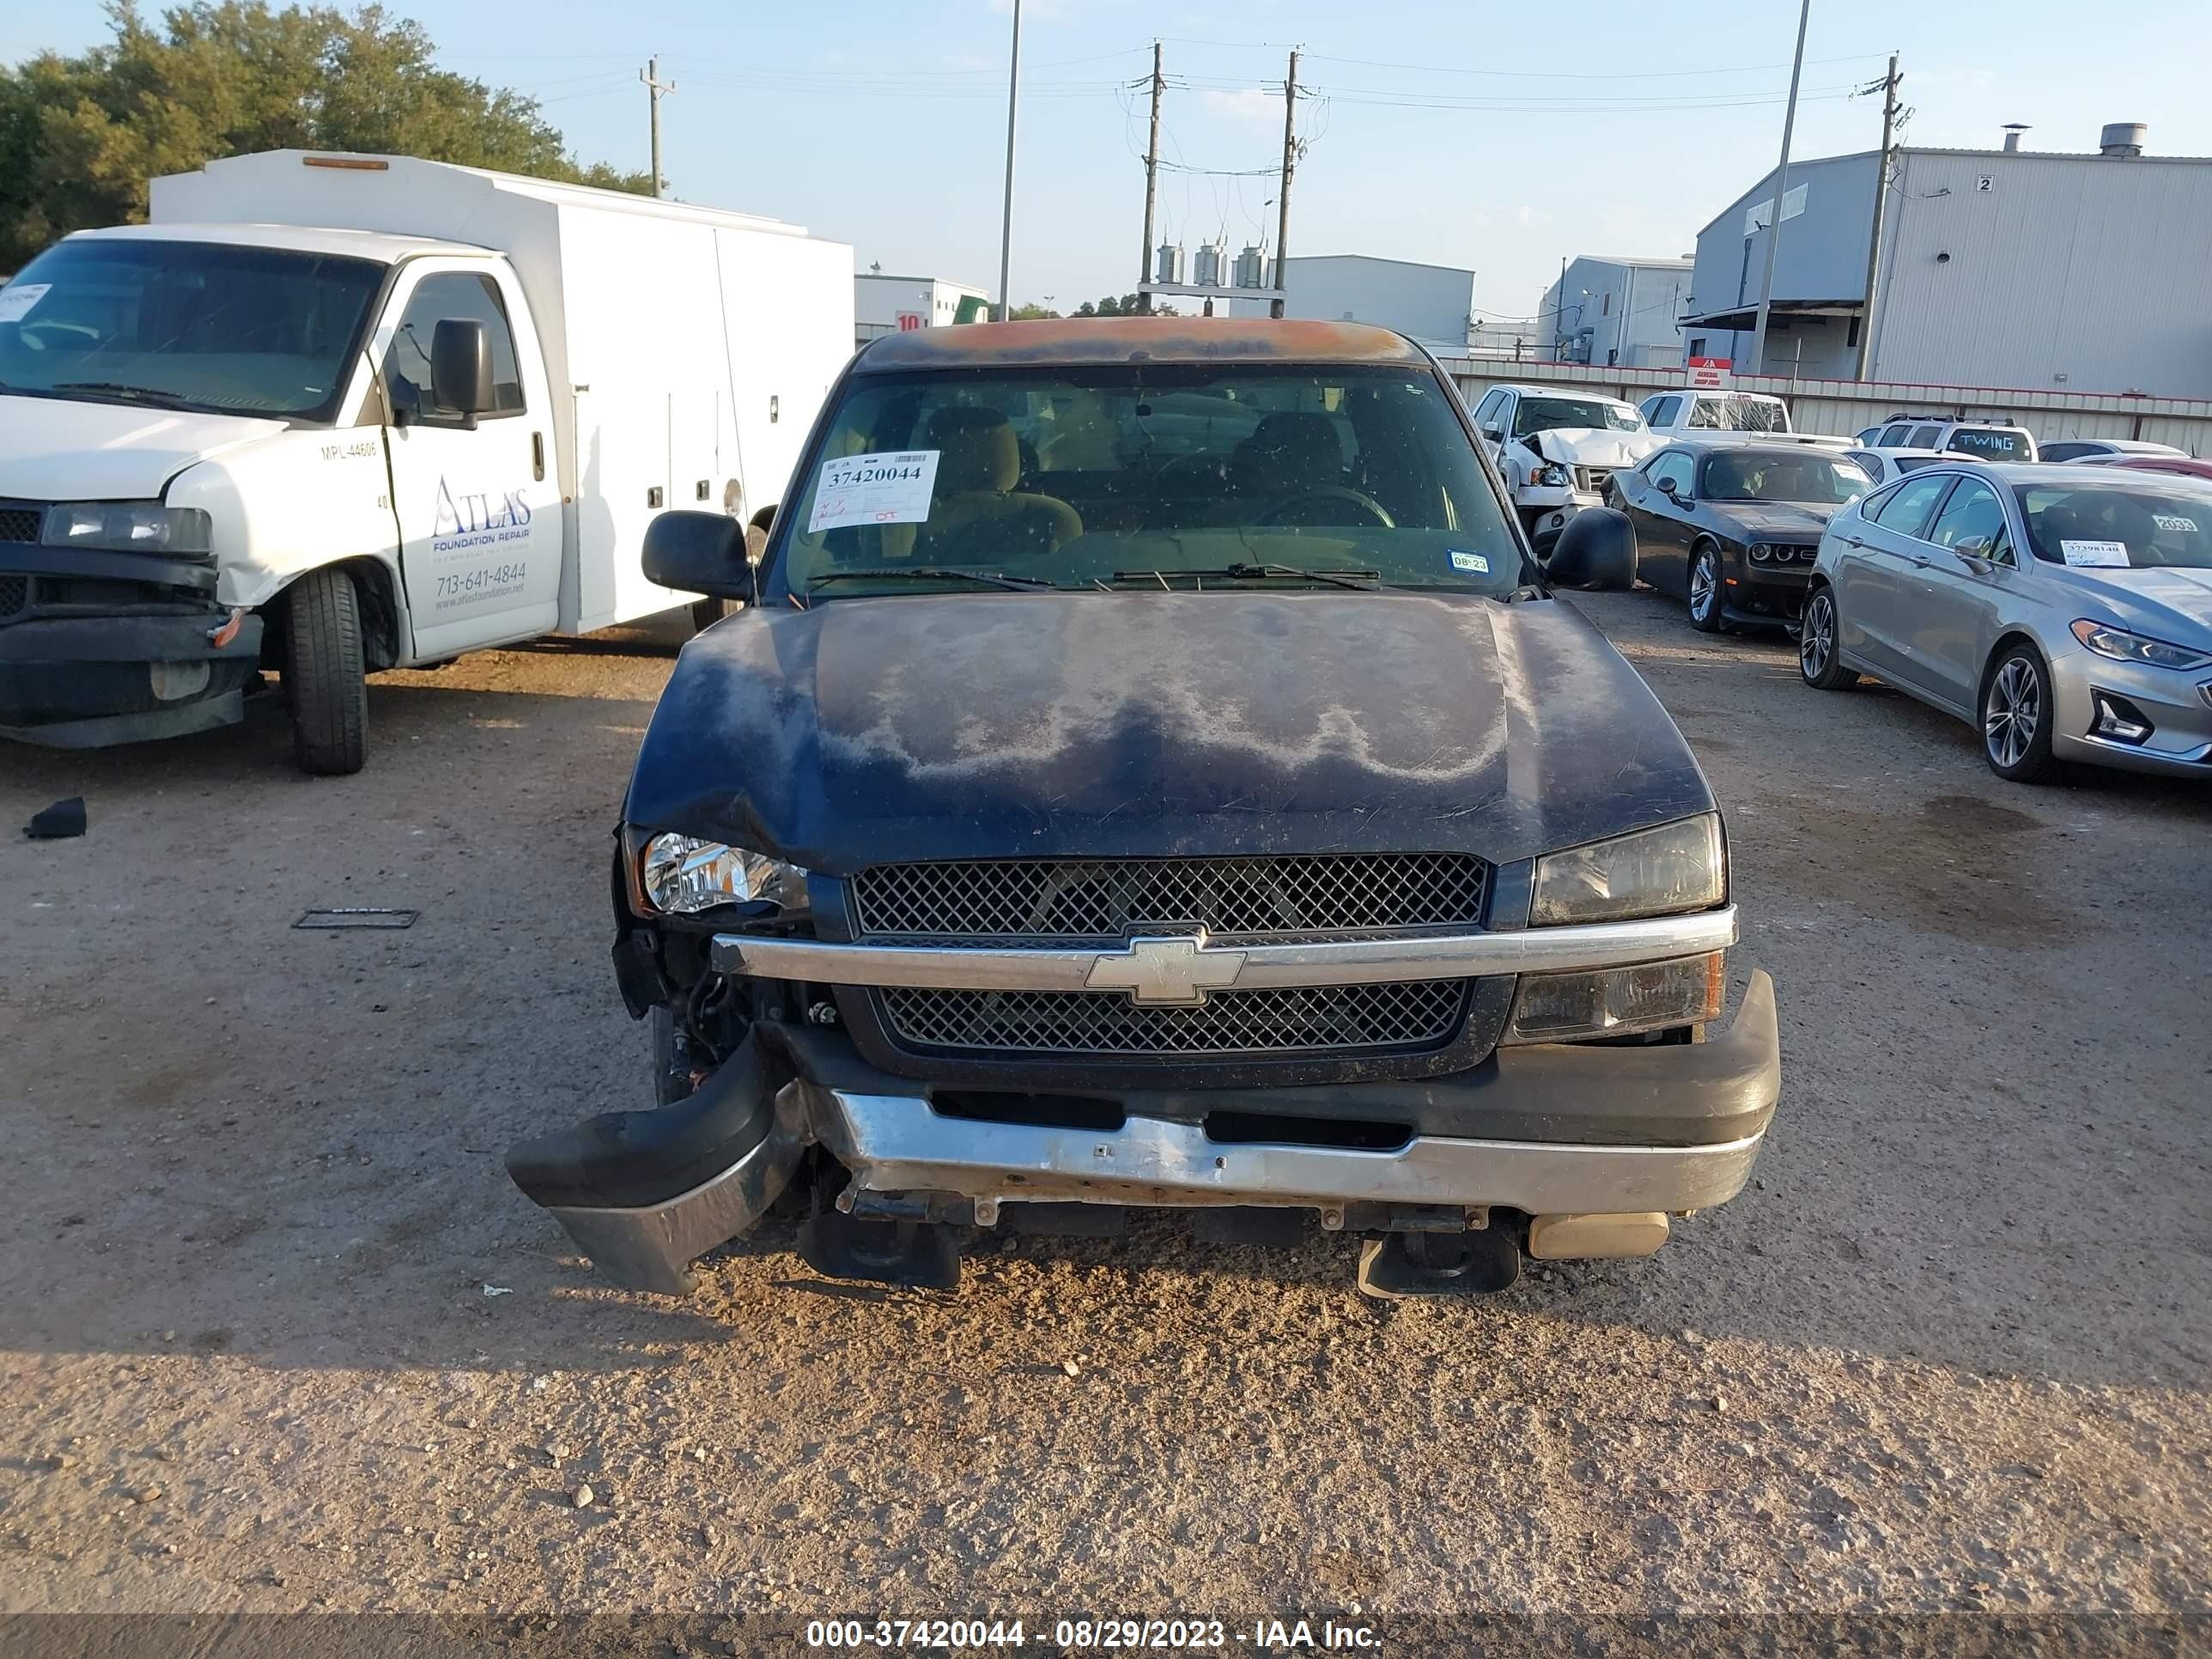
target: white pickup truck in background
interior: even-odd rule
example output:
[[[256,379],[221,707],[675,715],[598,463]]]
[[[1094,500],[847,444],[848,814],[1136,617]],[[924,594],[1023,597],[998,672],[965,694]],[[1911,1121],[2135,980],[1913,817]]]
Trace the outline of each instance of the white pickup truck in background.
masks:
[[[853,349],[852,251],[774,220],[404,158],[280,151],[225,160],[151,184],[151,224],[73,234],[30,262],[0,294],[0,738],[88,748],[206,729],[237,720],[264,665],[282,672],[299,764],[312,773],[352,773],[367,755],[366,673],[555,633],[580,634],[694,601],[647,580],[638,560],[645,525],[661,510],[708,505],[764,526],[828,388]]]
[[[1480,441],[1503,475],[1511,501],[1534,547],[1541,556],[1577,511],[1602,504],[1613,471],[1634,466],[1660,446],[1635,408],[1625,402],[1581,390],[1504,384],[1489,388],[1473,414]]]
[[[1855,441],[1846,436],[1805,434],[1796,431],[1786,400],[1771,394],[1705,388],[1684,388],[1647,396],[1638,408],[1651,432],[1662,443],[1717,434],[1749,434],[1838,449],[1850,447]]]

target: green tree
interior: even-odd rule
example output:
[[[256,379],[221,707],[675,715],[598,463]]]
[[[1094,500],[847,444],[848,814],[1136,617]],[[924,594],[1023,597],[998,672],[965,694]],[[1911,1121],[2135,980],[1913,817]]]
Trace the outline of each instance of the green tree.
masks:
[[[1133,292],[1117,297],[1109,295],[1095,302],[1085,301],[1074,314],[1080,318],[1133,316],[1140,314],[1139,296]],[[1174,307],[1155,302],[1151,315],[1172,316],[1180,314]]]
[[[328,6],[270,7],[260,0],[208,0],[170,8],[152,25],[126,0],[109,6],[112,40],[74,58],[47,52],[0,73],[0,271],[13,268],[70,230],[145,218],[149,178],[196,168],[219,157],[274,149],[299,148],[408,155],[562,180],[649,193],[649,177],[575,161],[532,99],[434,67],[433,42],[419,26],[370,4],[351,13]]]
[[[1030,320],[1058,319],[1062,314],[1039,303],[1030,302],[1016,306],[1010,311],[1011,320]]]

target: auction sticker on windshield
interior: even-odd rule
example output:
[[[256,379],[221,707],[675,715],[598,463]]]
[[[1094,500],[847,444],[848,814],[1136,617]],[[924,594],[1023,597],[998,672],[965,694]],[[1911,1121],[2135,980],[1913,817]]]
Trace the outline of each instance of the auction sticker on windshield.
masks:
[[[2130,562],[2126,544],[2120,541],[2061,539],[2061,550],[2063,562],[2071,568],[2127,568]]]
[[[847,526],[926,521],[928,517],[940,451],[927,451],[869,453],[830,459],[822,465],[808,534]]]
[[[1450,562],[1455,569],[1480,574],[1487,574],[1491,567],[1486,556],[1475,553],[1453,550],[1449,553]]]
[[[49,290],[52,285],[48,283],[17,284],[0,292],[0,323],[20,321]]]

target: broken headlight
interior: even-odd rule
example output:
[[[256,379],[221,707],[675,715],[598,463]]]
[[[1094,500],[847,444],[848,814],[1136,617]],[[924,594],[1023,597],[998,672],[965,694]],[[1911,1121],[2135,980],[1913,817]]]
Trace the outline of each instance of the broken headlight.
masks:
[[[1601,922],[1681,914],[1715,908],[1728,897],[1725,848],[1718,814],[1709,813],[1547,855],[1537,860],[1529,922],[1532,927]]]
[[[797,866],[744,849],[670,832],[653,836],[645,845],[639,864],[639,888],[649,908],[665,915],[695,915],[726,905],[765,902],[777,906],[784,916],[808,909],[806,873]]]
[[[1532,476],[1532,483],[1542,488],[1567,488],[1571,483],[1571,475],[1568,467],[1557,464],[1547,464],[1536,468]]]

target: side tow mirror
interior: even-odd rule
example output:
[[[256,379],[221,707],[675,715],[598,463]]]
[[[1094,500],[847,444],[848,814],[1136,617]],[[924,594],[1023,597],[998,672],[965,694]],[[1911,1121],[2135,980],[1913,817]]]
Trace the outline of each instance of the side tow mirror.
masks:
[[[433,399],[439,410],[458,413],[468,425],[496,407],[492,354],[488,329],[483,320],[470,319],[444,319],[434,329],[431,357]]]
[[[1633,527],[1626,515],[1618,510],[1600,507],[1583,509],[1571,519],[1559,537],[1544,567],[1548,580],[1556,586],[1600,591],[1625,591],[1633,586],[1637,572],[1637,547]]]
[[[757,595],[755,572],[747,557],[745,526],[739,520],[710,512],[672,509],[650,520],[644,535],[641,556],[642,570],[650,581],[678,592],[754,603]]]

